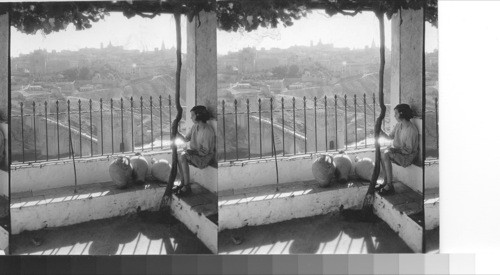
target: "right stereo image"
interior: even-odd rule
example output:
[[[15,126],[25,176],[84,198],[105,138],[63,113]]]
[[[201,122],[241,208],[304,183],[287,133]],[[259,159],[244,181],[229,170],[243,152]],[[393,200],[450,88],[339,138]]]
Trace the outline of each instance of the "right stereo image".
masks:
[[[439,253],[439,205],[438,80],[437,7],[430,4],[415,8],[401,7],[391,14],[375,8],[361,12],[353,7],[346,13],[339,3],[338,12],[310,7],[304,14],[297,13],[298,19],[282,18],[284,24],[274,25],[264,16],[228,24],[220,23],[217,35],[218,115],[217,134],[218,178],[218,254],[358,254],[381,253]],[[229,12],[237,8],[243,10],[249,7],[244,2],[219,4]]]

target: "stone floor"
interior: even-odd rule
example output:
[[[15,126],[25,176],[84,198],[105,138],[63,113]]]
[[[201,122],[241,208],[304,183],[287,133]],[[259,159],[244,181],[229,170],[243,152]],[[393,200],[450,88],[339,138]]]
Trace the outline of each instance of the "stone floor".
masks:
[[[297,219],[266,225],[227,230],[220,232],[218,240],[219,244],[219,254],[356,254],[379,253],[414,253],[388,225],[382,221],[374,223],[354,222],[347,222],[338,214],[328,214],[307,218]],[[234,242],[234,237],[243,241],[239,245]]]
[[[142,211],[136,214],[131,214],[126,216],[83,223],[64,227],[52,228],[29,232],[25,232],[11,237],[10,251],[11,255],[118,255],[148,255],[171,254],[211,254],[210,250],[186,227],[172,216],[155,212]]]

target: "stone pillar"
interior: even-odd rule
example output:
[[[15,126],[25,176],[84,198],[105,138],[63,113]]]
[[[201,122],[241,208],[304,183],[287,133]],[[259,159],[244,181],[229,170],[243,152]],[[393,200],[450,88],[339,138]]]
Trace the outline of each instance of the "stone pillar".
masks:
[[[391,22],[392,26],[391,75],[391,108],[388,113],[391,118],[391,128],[396,124],[396,120],[393,115],[393,108],[400,103],[405,103],[409,104],[416,116],[412,121],[417,127],[419,131],[419,139],[420,153],[418,158],[415,163],[421,165],[423,158],[423,133],[422,120],[425,113],[424,52],[425,43],[424,39],[425,35],[425,26],[424,13],[423,9],[417,10],[408,9],[410,10],[402,10],[393,16]]]
[[[9,180],[8,165],[9,161],[8,156],[9,152],[8,147],[8,112],[9,90],[9,54],[10,32],[9,15],[6,9],[7,5],[0,4],[0,130],[3,134],[3,140],[0,142],[4,143],[4,152],[1,154],[2,158],[0,161],[0,196],[2,201],[9,197]],[[9,253],[9,234],[7,230],[0,226],[0,255],[4,255]],[[0,210],[0,217],[4,219],[5,213],[4,209]]]
[[[9,40],[10,33],[8,13],[6,11],[2,11],[2,7],[0,7],[0,120],[7,122],[8,106],[8,75],[9,53]]]
[[[424,113],[424,75],[424,14],[423,10],[410,10],[402,10],[398,13],[394,15],[391,21],[392,26],[391,75],[391,109],[389,115],[391,115],[391,127],[396,123],[392,113],[394,106],[400,103],[408,103],[421,120]]]
[[[186,95],[187,113],[194,105],[203,105],[207,107],[214,119],[217,119],[217,34],[216,36],[217,20],[215,12],[206,12],[202,11],[199,15],[195,16],[191,22],[187,21],[187,55],[185,63],[186,69]],[[192,125],[188,112],[186,116],[188,130]]]

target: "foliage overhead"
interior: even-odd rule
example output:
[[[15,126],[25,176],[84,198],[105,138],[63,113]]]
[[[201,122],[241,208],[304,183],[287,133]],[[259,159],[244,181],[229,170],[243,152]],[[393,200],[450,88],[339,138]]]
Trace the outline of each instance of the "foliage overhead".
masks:
[[[437,0],[299,0],[234,0],[226,1],[204,0],[178,0],[130,1],[72,2],[32,2],[10,3],[11,13],[11,24],[23,33],[33,34],[40,30],[46,34],[56,31],[64,30],[69,24],[73,24],[78,31],[91,28],[93,23],[103,19],[111,12],[121,12],[128,18],[135,16],[153,18],[163,13],[177,13],[185,14],[190,22],[200,11],[216,11],[218,20],[219,28],[228,31],[236,31],[240,29],[251,31],[261,27],[291,26],[295,20],[305,17],[312,10],[323,10],[330,16],[338,14],[353,16],[364,11],[371,11],[384,14],[389,18],[400,9],[416,9],[425,8],[425,20],[436,26],[438,21],[437,6]]]
[[[185,14],[191,22],[195,15],[202,11],[210,11],[215,9],[213,0],[170,0],[166,1],[120,1],[80,2],[32,2],[10,3],[11,13],[11,25],[23,32],[29,34],[34,34],[40,30],[46,34],[56,31],[64,30],[69,24],[73,24],[77,30],[84,30],[92,27],[92,24],[104,19],[111,12],[121,12],[128,18],[139,16],[147,18],[153,18],[163,13],[176,13]]]

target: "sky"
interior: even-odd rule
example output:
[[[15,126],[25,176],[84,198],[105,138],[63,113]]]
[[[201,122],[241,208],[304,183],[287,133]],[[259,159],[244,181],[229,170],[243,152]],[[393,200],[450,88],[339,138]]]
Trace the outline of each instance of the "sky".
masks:
[[[39,32],[34,35],[23,34],[12,27],[11,38],[11,55],[15,57],[21,54],[26,54],[38,49],[45,49],[49,51],[76,50],[83,48],[99,48],[102,42],[106,47],[110,41],[115,46],[123,46],[127,49],[147,50],[151,51],[160,47],[163,41],[167,48],[175,47],[175,23],[172,15],[163,14],[152,19],[136,17],[128,19],[120,13],[111,13],[105,20],[93,24],[92,28],[82,31],[76,31],[73,25],[68,26],[67,30],[46,35]],[[371,45],[373,40],[378,47],[379,41],[378,21],[372,13],[368,12],[360,14],[354,17],[338,15],[330,17],[320,12],[316,11],[311,13],[305,18],[296,21],[292,27],[263,28],[250,32],[235,32],[217,31],[218,39],[218,53],[223,55],[246,47],[267,48],[286,48],[296,45],[309,45],[312,40],[315,45],[320,40],[324,43],[333,43],[335,47],[363,48]],[[426,52],[431,52],[438,48],[438,30],[426,22]],[[386,20],[385,26],[386,32],[386,46],[390,49],[390,22]],[[183,31],[183,52],[186,52],[185,28],[186,22],[184,17],[181,22],[181,27]]]

